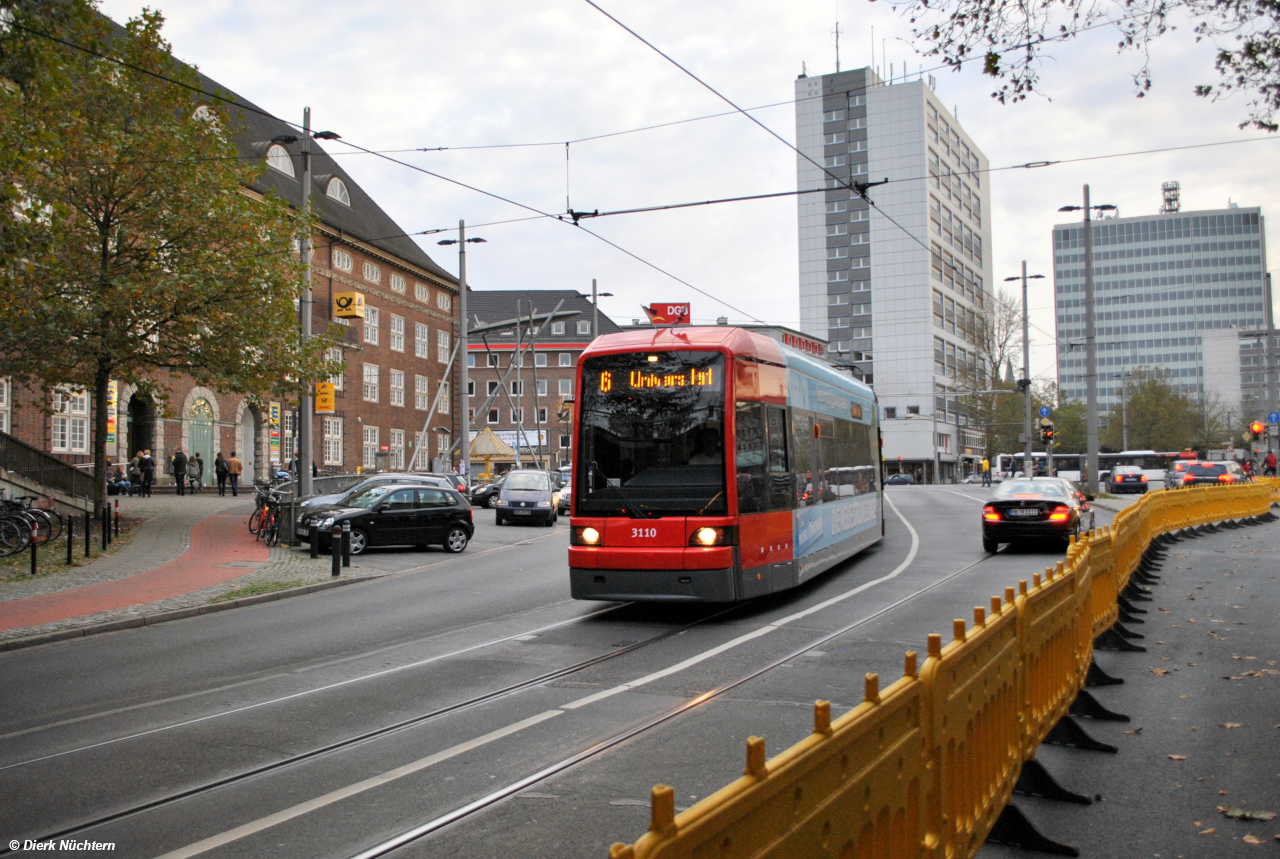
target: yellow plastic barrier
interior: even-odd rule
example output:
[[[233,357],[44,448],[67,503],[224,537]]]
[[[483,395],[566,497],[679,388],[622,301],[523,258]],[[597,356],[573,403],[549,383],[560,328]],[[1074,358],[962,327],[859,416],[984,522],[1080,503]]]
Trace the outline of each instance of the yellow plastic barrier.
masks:
[[[1067,712],[1083,681],[1078,669],[1079,629],[1081,623],[1075,577],[1047,567],[1044,580],[1037,573],[1029,590],[1026,580],[1020,582],[1016,605],[1019,625],[1019,643],[1023,668],[1023,711],[1025,723],[1022,739],[1022,756],[1028,759],[1056,722]]]
[[[938,837],[946,857],[970,855],[981,845],[1009,798],[1023,760],[1019,713],[1021,705],[1021,660],[1015,604],[1004,605],[999,597],[992,597],[990,618],[983,607],[974,608],[974,627],[966,632],[965,620],[953,620],[953,640],[942,648],[940,636],[931,635],[928,640],[928,657],[920,672],[927,689],[928,723],[933,767],[940,773],[939,794],[928,806],[929,833]]]
[[[917,673],[915,653],[907,653],[905,675],[881,694],[876,675],[866,675],[865,702],[832,723],[826,702],[816,704],[813,734],[769,761],[762,738],[749,739],[745,776],[677,815],[671,787],[654,787],[650,830],[632,845],[614,844],[610,859],[678,859],[715,856],[724,859],[805,856],[871,856],[880,859],[967,859],[977,853],[1011,794],[1021,768],[1081,690],[1092,656],[1093,638],[1113,625],[1118,614],[1116,597],[1129,583],[1152,539],[1165,532],[1223,520],[1262,515],[1280,498],[1280,478],[1245,484],[1150,493],[1117,515],[1110,528],[1096,529],[1069,546],[1066,561],[992,600],[989,610],[976,607],[971,630],[960,620],[953,621],[953,640],[943,648],[939,635],[929,636],[927,660]]]
[[[614,844],[609,859],[666,859],[711,856],[733,859],[819,855],[909,857],[927,857],[924,808],[930,774],[925,739],[925,687],[918,674],[915,653],[907,653],[905,675],[881,693],[876,674],[867,675],[864,702],[832,723],[829,703],[816,703],[814,731],[809,737],[767,762],[762,738],[748,739],[745,776],[677,815],[672,790],[661,785],[654,788],[650,829],[634,845]]]

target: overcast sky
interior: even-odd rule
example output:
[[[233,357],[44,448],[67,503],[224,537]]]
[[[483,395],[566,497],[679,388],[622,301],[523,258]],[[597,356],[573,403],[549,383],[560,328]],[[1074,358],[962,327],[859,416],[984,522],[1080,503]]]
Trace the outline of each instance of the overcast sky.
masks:
[[[166,34],[177,56],[267,110],[300,123],[304,105],[313,110],[313,125],[374,150],[450,147],[452,151],[403,153],[392,156],[547,213],[582,211],[620,209],[795,189],[795,153],[738,114],[572,144],[567,165],[565,142],[724,112],[727,105],[581,0],[473,0],[469,3],[306,0],[152,0],[167,16]],[[650,301],[691,301],[695,322],[760,320],[798,326],[796,199],[788,198],[583,221],[589,229],[713,297],[705,296],[574,227],[547,219],[476,228],[489,243],[471,246],[467,273],[474,288],[572,288],[589,293],[592,278],[615,296],[601,300],[602,311],[625,323]],[[1195,44],[1184,26],[1153,50],[1154,90],[1135,99],[1131,76],[1141,65],[1137,54],[1117,54],[1115,33],[1104,29],[1058,47],[1043,68],[1043,95],[1004,107],[990,98],[992,82],[974,71],[935,71],[938,92],[996,168],[1044,160],[1067,160],[1265,136],[1236,126],[1246,115],[1245,98],[1213,104],[1191,94],[1194,84],[1215,82],[1211,45]],[[835,71],[832,27],[840,19],[842,69],[870,63],[873,27],[876,65],[928,69],[936,64],[910,49],[910,24],[885,3],[865,0],[611,3],[600,4],[741,107],[790,102],[803,62],[811,75]],[[1025,257],[1032,273],[1052,274],[1051,225],[1065,219],[1057,207],[1080,202],[1082,183],[1091,184],[1094,202],[1117,204],[1123,217],[1156,212],[1163,180],[1180,180],[1184,210],[1261,205],[1265,216],[1278,212],[1277,140],[994,172],[991,177],[995,280],[1017,274]],[[530,212],[396,164],[326,143],[354,177],[407,232],[525,218]],[[1053,379],[1051,280],[1032,292],[1033,376]],[[788,103],[754,114],[782,137],[794,141],[794,108]],[[103,0],[102,11],[122,22],[143,7],[137,0]],[[435,260],[456,273],[457,257],[430,237],[419,239]],[[543,143],[553,145],[474,149],[459,147]]]

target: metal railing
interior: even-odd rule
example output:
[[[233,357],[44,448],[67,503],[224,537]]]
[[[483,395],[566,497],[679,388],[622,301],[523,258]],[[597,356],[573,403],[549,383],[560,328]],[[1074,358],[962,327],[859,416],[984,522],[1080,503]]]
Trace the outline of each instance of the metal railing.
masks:
[[[87,474],[60,459],[33,446],[0,432],[0,467],[67,494],[83,498],[92,498],[94,482],[91,474]]]

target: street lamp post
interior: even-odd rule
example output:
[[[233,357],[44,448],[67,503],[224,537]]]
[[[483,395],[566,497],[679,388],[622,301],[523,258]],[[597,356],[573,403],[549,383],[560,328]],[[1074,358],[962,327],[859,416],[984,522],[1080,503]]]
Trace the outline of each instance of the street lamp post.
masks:
[[[468,333],[466,267],[466,254],[465,247],[467,243],[486,243],[484,238],[476,237],[468,239],[465,234],[465,220],[459,220],[459,238],[439,240],[438,244],[444,246],[457,244],[459,249],[459,329],[457,349],[459,368],[460,432],[460,457],[459,472],[469,486],[470,428],[470,422],[468,392]]]
[[[1027,263],[1023,259],[1020,277],[1006,277],[1005,282],[1021,279],[1022,293],[1023,364],[1022,377],[1019,381],[1024,393],[1024,467],[1029,465],[1033,460],[1032,417],[1032,400],[1030,383],[1029,360],[1028,279],[1045,279],[1043,275],[1027,275]]]
[[[1096,351],[1094,279],[1093,265],[1092,210],[1113,211],[1116,207],[1110,204],[1090,205],[1090,188],[1086,183],[1083,187],[1083,206],[1066,206],[1059,208],[1059,212],[1082,211],[1084,224],[1085,332],[1086,357],[1085,362],[1087,429],[1086,449],[1087,453],[1087,486],[1089,494],[1097,494],[1098,452],[1097,356]]]
[[[612,297],[614,293],[608,292],[597,292],[597,281],[594,277],[592,280],[592,300],[593,310],[592,333],[592,340],[599,336],[598,315],[598,298],[603,297]]]

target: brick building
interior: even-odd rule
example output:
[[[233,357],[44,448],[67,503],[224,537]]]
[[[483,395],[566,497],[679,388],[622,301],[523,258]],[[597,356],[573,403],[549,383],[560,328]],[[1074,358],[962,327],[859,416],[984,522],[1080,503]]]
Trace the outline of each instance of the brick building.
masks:
[[[520,453],[522,462],[540,459],[552,467],[570,464],[572,406],[577,363],[582,350],[598,335],[620,332],[620,328],[603,313],[598,316],[599,331],[593,331],[596,316],[590,298],[574,290],[468,290],[469,324],[477,329],[521,318],[519,341],[515,325],[470,337],[468,358],[469,380],[467,396],[473,437],[486,426]],[[579,315],[559,318],[544,326],[540,321],[563,301],[560,312],[575,312]],[[530,312],[538,324],[531,344],[527,331]],[[519,351],[523,351],[523,360],[509,373]],[[483,471],[483,462],[473,462],[472,473]],[[499,471],[515,462],[494,462]],[[486,407],[491,394],[494,400]],[[522,340],[523,350],[516,348]]]
[[[333,325],[346,325],[339,356],[347,363],[344,373],[330,380],[337,385],[335,413],[313,417],[315,461],[323,469],[351,472],[360,467],[404,468],[417,444],[429,444],[432,458],[450,449],[457,425],[457,391],[444,374],[457,339],[457,280],[438,265],[394,222],[330,155],[312,141],[311,201],[319,223],[313,238],[313,331],[321,332]],[[107,456],[113,463],[130,458],[138,449],[150,448],[162,469],[173,450],[199,451],[206,462],[206,483],[213,481],[212,463],[215,453],[237,451],[249,475],[265,476],[272,462],[290,463],[296,447],[296,402],[261,402],[195,385],[183,377],[157,376],[155,382],[169,397],[162,403],[125,384],[117,387],[114,437],[108,436]],[[92,461],[92,399],[88,392],[70,390],[55,394],[51,403],[0,378],[0,430],[77,465]],[[246,109],[232,135],[243,157],[264,159],[268,169],[243,193],[257,198],[272,190],[298,209],[302,200],[301,143],[285,141],[297,132],[283,122]],[[364,295],[365,319],[340,320],[333,316],[333,295],[354,292]],[[427,434],[421,434],[432,399],[444,394]],[[226,92],[217,82],[203,78],[207,91]]]

